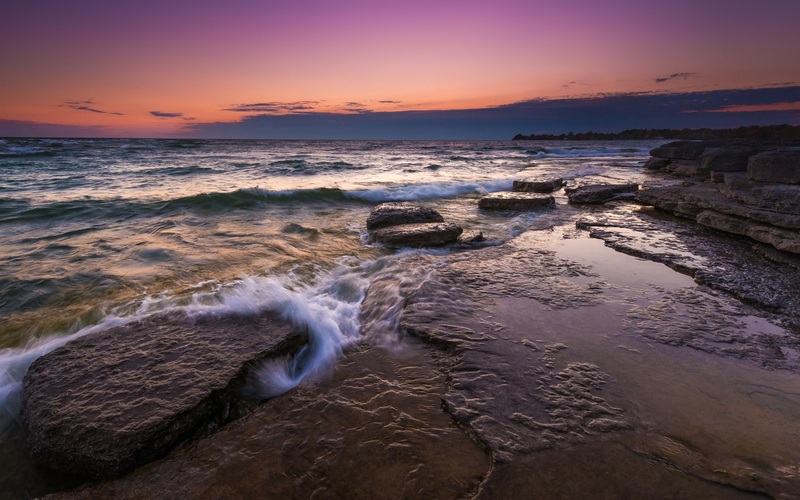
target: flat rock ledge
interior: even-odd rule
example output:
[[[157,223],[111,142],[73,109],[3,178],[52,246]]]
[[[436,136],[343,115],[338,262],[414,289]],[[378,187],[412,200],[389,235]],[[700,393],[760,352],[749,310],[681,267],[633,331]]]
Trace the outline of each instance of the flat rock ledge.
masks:
[[[374,208],[369,215],[366,223],[367,229],[371,231],[386,227],[394,226],[404,224],[429,223],[444,222],[444,219],[439,212],[431,208],[407,203],[392,203],[383,203]]]
[[[563,178],[548,179],[530,178],[522,178],[524,179],[514,180],[512,190],[516,192],[550,193],[559,189],[564,186]]]
[[[431,208],[405,203],[384,203],[374,207],[367,220],[367,227],[370,241],[377,242],[392,248],[411,247],[419,248],[424,247],[437,247],[457,242],[463,231],[459,225],[450,222],[446,222],[439,212]]]
[[[479,208],[487,210],[528,210],[552,206],[555,201],[552,195],[530,192],[495,192],[483,197],[479,202]]]
[[[595,184],[579,186],[572,188],[566,188],[566,192],[570,203],[577,204],[596,204],[623,199],[625,200],[632,199],[635,193],[639,188],[638,183],[627,183],[625,184]]]
[[[786,143],[735,141],[682,141],[670,143],[651,151],[652,157],[645,166],[652,170],[659,170],[681,177],[695,177],[703,181],[685,181],[684,185],[650,188],[637,193],[638,201],[695,221],[702,225],[725,232],[744,236],[790,253],[800,254],[800,147]]]
[[[456,242],[463,229],[456,224],[449,222],[435,223],[403,224],[379,229],[372,232],[371,236],[373,240],[393,248],[408,247],[434,247]]]
[[[37,359],[31,366],[24,380],[22,417],[29,453],[36,462],[54,470],[95,478],[120,475],[168,453],[181,443],[206,434],[252,409],[257,402],[242,396],[252,365],[267,358],[291,354],[307,341],[307,337],[282,320],[270,315],[189,318],[185,316],[161,315],[77,339]]]

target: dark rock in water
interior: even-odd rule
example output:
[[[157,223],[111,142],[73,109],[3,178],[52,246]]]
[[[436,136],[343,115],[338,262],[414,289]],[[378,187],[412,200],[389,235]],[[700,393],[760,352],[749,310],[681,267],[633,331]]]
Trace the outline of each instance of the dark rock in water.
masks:
[[[750,158],[747,168],[748,178],[755,181],[790,184],[800,184],[800,148],[788,148],[781,150],[764,152]]]
[[[457,241],[458,237],[462,232],[462,228],[454,223],[444,222],[433,222],[429,223],[402,224],[385,227],[372,231],[371,236],[372,240],[394,248],[405,247],[431,247],[440,246]]]
[[[729,145],[731,146],[711,147],[706,149],[698,156],[697,160],[702,168],[709,171],[724,172],[741,172],[746,171],[750,156],[756,153],[756,148],[742,145]]]
[[[480,209],[495,210],[526,210],[549,206],[554,203],[554,199],[552,195],[524,192],[496,192],[483,197],[479,202]]]
[[[477,243],[481,243],[486,241],[485,237],[482,232],[478,231],[465,231],[458,237],[457,242],[460,245],[468,246]]]
[[[709,143],[696,141],[675,141],[663,145],[650,151],[651,156],[661,158],[674,159],[695,160],[708,147]]]
[[[404,224],[425,223],[444,222],[444,218],[436,210],[426,207],[405,203],[384,203],[375,207],[368,217],[366,225],[368,230],[374,230],[386,227]]]
[[[581,186],[574,188],[569,188],[566,190],[568,198],[571,203],[587,204],[598,203],[602,203],[616,199],[623,195],[633,193],[639,189],[639,185],[635,183],[613,185],[609,184],[597,184]]]
[[[544,180],[533,178],[524,178],[526,179],[514,180],[513,185],[513,191],[518,192],[550,193],[551,192],[561,188],[564,184],[563,179],[560,178]]]
[[[670,164],[671,160],[672,159],[666,158],[651,157],[645,164],[644,167],[647,170],[662,170]]]
[[[98,478],[122,474],[167,453],[182,442],[207,433],[245,412],[254,403],[241,397],[251,363],[292,352],[305,342],[305,336],[284,321],[270,315],[190,318],[161,315],[75,340],[34,361],[24,379],[22,418],[30,455],[38,463],[59,471]]]

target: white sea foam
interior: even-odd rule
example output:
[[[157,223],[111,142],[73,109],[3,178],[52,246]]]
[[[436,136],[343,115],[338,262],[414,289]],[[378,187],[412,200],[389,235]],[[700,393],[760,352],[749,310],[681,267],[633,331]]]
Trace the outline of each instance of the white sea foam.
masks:
[[[430,183],[406,185],[386,188],[355,191],[347,191],[343,194],[348,198],[365,200],[370,202],[411,201],[427,199],[438,199],[470,194],[484,194],[488,192],[502,191],[511,189],[514,179],[500,179],[495,180],[454,183]]]
[[[98,324],[88,326],[68,335],[55,335],[33,340],[24,347],[16,348],[8,348],[0,350],[0,441],[5,439],[9,430],[17,420],[21,405],[23,379],[29,367],[36,359],[77,338],[124,324],[134,318],[121,318],[110,314]]]

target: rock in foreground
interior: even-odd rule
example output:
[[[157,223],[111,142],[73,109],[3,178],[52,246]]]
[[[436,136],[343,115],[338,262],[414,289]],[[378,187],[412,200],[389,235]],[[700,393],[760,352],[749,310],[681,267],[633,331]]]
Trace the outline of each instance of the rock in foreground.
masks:
[[[431,208],[405,203],[383,203],[374,208],[369,215],[366,223],[367,229],[371,231],[382,228],[403,224],[428,223],[437,222],[444,222],[444,219],[439,212]]]
[[[596,184],[580,186],[575,188],[570,188],[566,190],[568,198],[571,203],[584,204],[589,204],[602,203],[616,199],[631,197],[639,189],[639,185],[635,183],[628,183],[624,184]]]
[[[394,248],[405,247],[434,247],[456,242],[462,231],[461,227],[453,223],[442,222],[436,223],[402,224],[383,228],[376,230],[371,233],[372,240]]]
[[[483,197],[479,202],[480,209],[495,210],[526,210],[549,206],[554,203],[554,197],[550,195],[530,192],[496,192]]]
[[[180,443],[208,432],[241,414],[247,405],[241,395],[251,363],[292,352],[305,341],[305,336],[283,321],[271,316],[186,318],[162,315],[75,340],[34,361],[25,377],[22,416],[30,455],[39,463],[55,470],[97,478],[118,475],[166,454]]]

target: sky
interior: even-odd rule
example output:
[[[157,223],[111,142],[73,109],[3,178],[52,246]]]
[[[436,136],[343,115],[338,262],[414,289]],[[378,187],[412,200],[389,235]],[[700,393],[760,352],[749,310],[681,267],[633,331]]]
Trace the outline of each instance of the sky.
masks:
[[[608,3],[591,0],[486,0],[381,2],[374,0],[246,0],[210,1],[4,0],[0,22],[0,136],[33,135],[124,137],[402,138],[508,138],[518,133],[655,128],[665,124],[723,127],[754,124],[800,123],[800,0],[620,0]]]

